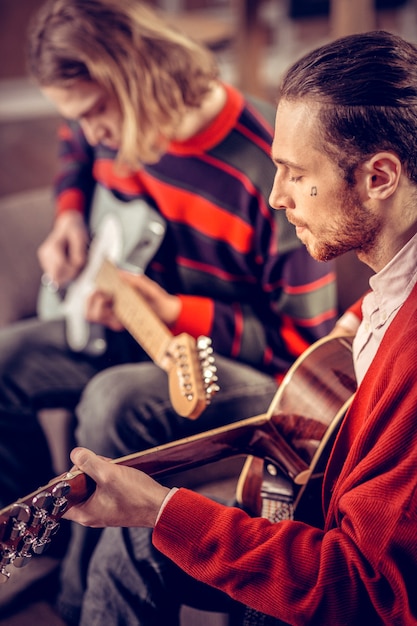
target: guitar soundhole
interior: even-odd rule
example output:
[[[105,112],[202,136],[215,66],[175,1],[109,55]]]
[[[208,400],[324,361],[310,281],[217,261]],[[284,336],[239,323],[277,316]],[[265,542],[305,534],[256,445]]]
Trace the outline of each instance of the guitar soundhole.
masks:
[[[19,568],[26,566],[34,555],[43,554],[50,544],[52,538],[57,532],[60,525],[58,521],[67,508],[67,496],[71,487],[66,481],[60,481],[49,491],[42,491],[33,496],[29,503],[17,503],[8,508],[8,518],[3,525],[0,544],[0,583],[6,582],[10,576],[7,566],[12,565]]]

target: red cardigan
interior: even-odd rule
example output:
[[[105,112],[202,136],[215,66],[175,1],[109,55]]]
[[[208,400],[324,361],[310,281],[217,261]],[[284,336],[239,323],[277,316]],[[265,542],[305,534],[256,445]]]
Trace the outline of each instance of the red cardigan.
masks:
[[[275,524],[261,518],[253,519],[238,509],[222,506],[186,489],[180,489],[167,504],[154,531],[154,545],[195,578],[222,589],[238,601],[292,624],[324,625],[409,626],[417,624],[417,285],[390,326],[344,420],[329,461],[324,484],[325,530],[319,530],[302,522],[286,521]]]

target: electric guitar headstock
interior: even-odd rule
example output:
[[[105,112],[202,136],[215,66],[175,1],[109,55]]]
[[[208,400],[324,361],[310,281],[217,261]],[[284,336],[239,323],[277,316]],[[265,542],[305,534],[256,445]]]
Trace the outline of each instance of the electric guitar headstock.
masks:
[[[210,338],[201,336],[196,340],[185,332],[172,338],[168,348],[169,362],[165,367],[168,375],[170,398],[174,409],[180,415],[192,419],[196,419],[210,402],[212,397],[219,389],[214,356]]]

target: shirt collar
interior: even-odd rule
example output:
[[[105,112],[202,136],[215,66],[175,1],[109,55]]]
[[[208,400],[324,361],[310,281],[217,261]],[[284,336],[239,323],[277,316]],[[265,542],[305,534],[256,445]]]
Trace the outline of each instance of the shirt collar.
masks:
[[[393,258],[382,270],[370,278],[370,284],[372,291],[364,301],[364,316],[373,317],[376,325],[385,323],[392,315],[406,300],[417,281],[417,266],[416,262],[417,254],[417,233]]]

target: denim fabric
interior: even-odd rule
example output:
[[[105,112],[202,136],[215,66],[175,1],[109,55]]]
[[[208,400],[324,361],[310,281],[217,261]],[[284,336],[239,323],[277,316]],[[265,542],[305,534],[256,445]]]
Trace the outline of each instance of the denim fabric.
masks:
[[[147,529],[121,529],[109,528],[104,531],[91,562],[89,572],[89,583],[84,600],[80,626],[101,626],[105,625],[132,626],[178,626],[180,606],[186,604],[208,610],[226,612],[232,611],[236,604],[225,595],[196,581],[189,577],[153,547],[151,543],[151,532]]]

